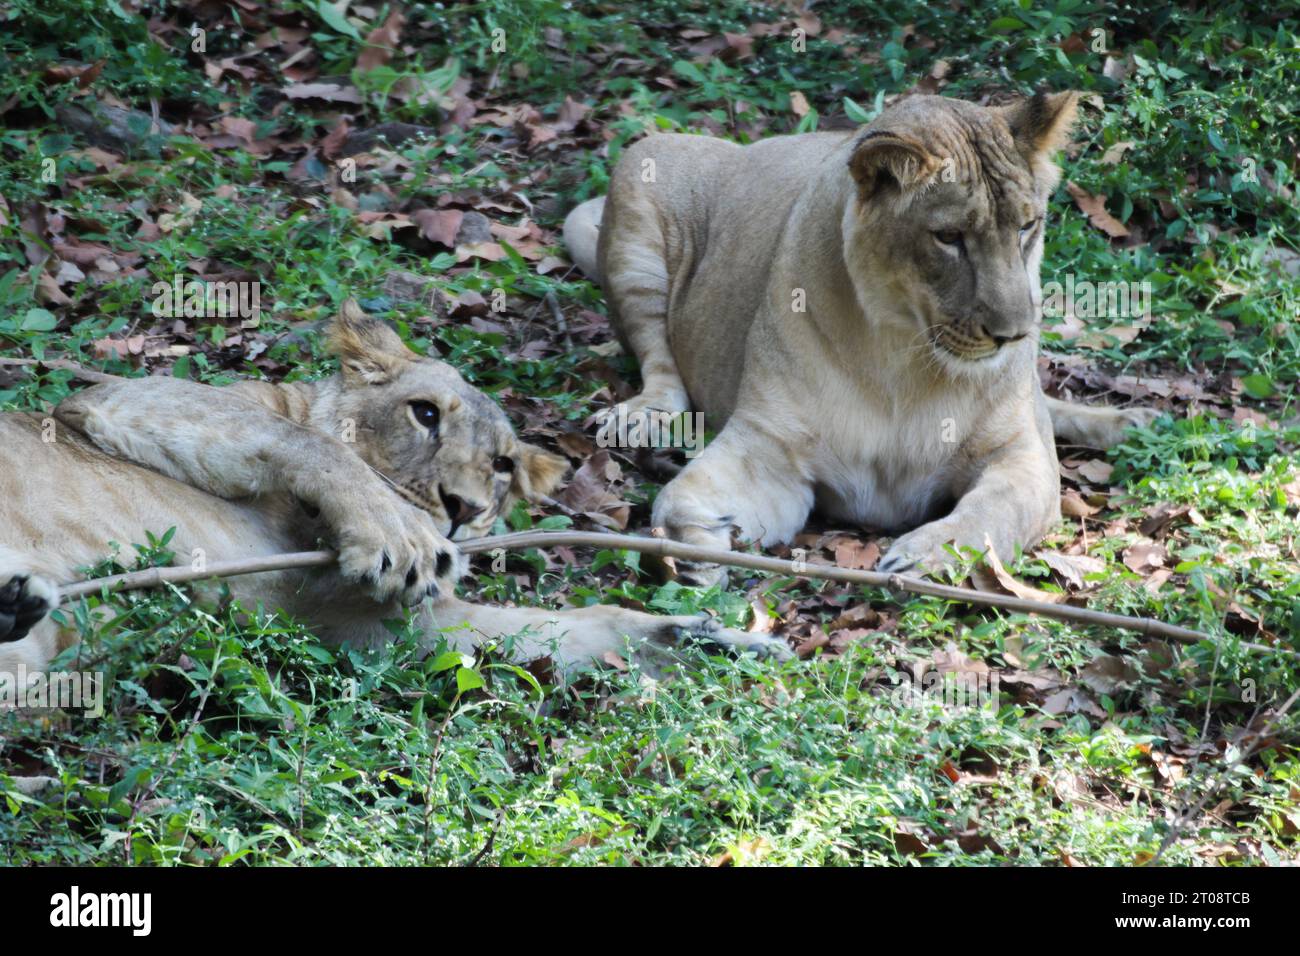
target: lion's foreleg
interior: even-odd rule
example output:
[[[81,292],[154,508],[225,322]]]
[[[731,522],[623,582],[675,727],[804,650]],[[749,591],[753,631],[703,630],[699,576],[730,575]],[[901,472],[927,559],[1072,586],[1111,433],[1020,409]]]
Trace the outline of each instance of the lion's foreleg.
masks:
[[[757,431],[738,416],[726,426],[716,440],[660,493],[654,506],[653,525],[664,528],[669,538],[709,548],[731,548],[733,531],[743,540],[768,545],[788,542],[803,528],[814,503],[814,483],[793,453],[773,436]],[[705,587],[725,580],[725,570],[714,565],[677,562],[685,580]]]
[[[1060,519],[1059,501],[1060,487],[1055,453],[1036,430],[1002,449],[985,464],[978,477],[947,516],[928,523],[896,539],[877,569],[889,573],[940,567],[954,560],[947,546],[983,552],[991,545],[1000,559],[1011,560],[1017,547],[1026,548],[1041,539]]]

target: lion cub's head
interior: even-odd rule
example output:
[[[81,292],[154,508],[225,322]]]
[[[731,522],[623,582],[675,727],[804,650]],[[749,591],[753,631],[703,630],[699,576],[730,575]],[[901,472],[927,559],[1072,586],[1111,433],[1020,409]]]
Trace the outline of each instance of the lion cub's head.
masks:
[[[1010,106],[991,108],[937,96],[909,96],[877,118],[854,140],[848,165],[858,191],[857,217],[849,226],[856,235],[848,251],[858,271],[880,290],[881,276],[895,303],[901,296],[905,309],[876,309],[929,343],[942,368],[964,375],[991,373],[1011,356],[1035,345],[1041,308],[1040,268],[1046,203],[1060,176],[1051,155],[1064,144],[1075,114],[1077,94],[1067,92],[1053,95],[1039,94]]]
[[[327,414],[338,423],[355,425],[355,447],[366,462],[393,482],[407,499],[428,511],[446,536],[461,539],[489,534],[493,521],[519,499],[536,500],[555,490],[568,467],[565,459],[519,440],[503,411],[483,393],[466,382],[448,363],[414,354],[385,323],[365,315],[355,301],[348,300],[330,327],[330,347],[342,363]]]

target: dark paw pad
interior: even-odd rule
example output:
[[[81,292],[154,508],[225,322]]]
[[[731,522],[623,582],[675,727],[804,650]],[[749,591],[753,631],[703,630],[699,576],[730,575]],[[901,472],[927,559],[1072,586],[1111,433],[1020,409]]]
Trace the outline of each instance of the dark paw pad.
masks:
[[[23,639],[38,622],[53,608],[49,598],[33,586],[29,576],[14,576],[0,588],[0,642],[13,642]]]

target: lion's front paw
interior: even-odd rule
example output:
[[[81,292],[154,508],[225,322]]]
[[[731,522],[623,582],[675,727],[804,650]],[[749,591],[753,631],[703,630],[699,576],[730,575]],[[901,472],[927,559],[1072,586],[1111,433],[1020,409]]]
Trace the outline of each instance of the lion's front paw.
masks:
[[[41,577],[18,573],[0,585],[0,642],[14,642],[25,638],[33,627],[58,605],[59,598],[57,586]]]
[[[725,627],[716,619],[704,614],[691,617],[680,617],[672,619],[673,636],[676,642],[695,641],[716,645],[740,652],[754,653],[758,656],[782,661],[794,659],[795,655],[784,639],[767,633],[745,632]]]
[[[369,515],[350,511],[336,523],[340,571],[346,578],[360,583],[373,598],[382,603],[396,599],[406,606],[412,606],[426,597],[436,598],[452,592],[462,564],[457,547],[440,533],[430,516],[398,499],[389,502],[369,503]]]
[[[949,549],[949,545],[961,540],[960,533],[942,522],[934,522],[923,526],[896,539],[877,567],[877,571],[890,574],[910,572],[925,573],[941,569],[952,564],[957,560]]]

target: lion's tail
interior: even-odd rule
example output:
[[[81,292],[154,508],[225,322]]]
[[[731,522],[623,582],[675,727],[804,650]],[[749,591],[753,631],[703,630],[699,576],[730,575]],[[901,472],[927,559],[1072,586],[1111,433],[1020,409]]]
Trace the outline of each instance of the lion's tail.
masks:
[[[570,256],[583,273],[592,281],[598,284],[603,281],[597,263],[597,248],[602,218],[606,201],[605,197],[598,197],[587,201],[574,208],[566,217],[563,228],[563,237]]]

